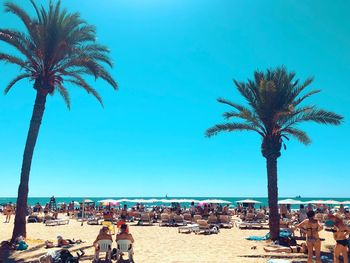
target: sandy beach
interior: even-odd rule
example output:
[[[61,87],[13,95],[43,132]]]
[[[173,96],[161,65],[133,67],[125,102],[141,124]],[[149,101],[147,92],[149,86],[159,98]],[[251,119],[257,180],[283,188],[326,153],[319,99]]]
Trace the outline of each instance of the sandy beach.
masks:
[[[134,259],[136,263],[153,263],[157,262],[168,263],[220,263],[243,262],[267,262],[268,259],[275,256],[286,258],[300,262],[306,262],[306,256],[303,254],[272,254],[264,252],[263,247],[267,243],[264,241],[248,241],[244,238],[251,235],[264,236],[268,231],[267,229],[259,230],[241,230],[237,228],[227,229],[221,229],[219,234],[206,235],[186,234],[179,234],[176,227],[142,226],[135,226],[135,223],[129,223],[130,231],[134,237],[135,241],[134,251],[135,251]],[[80,262],[92,262],[94,251],[92,244],[101,226],[83,225],[72,218],[68,225],[58,226],[46,226],[42,223],[35,223],[27,224],[28,237],[27,240],[29,247],[28,251],[14,252],[11,256],[3,255],[5,262],[6,257],[12,260],[23,262],[29,262],[34,261],[49,251],[57,248],[49,249],[45,249],[44,243],[46,239],[54,241],[57,235],[72,239],[81,239],[86,242],[82,244],[73,246],[69,251],[76,252],[80,247],[84,249],[86,253]],[[2,223],[5,216],[0,216],[0,241],[7,240],[11,237],[13,225],[13,218],[10,224]],[[326,232],[322,231],[320,236],[327,239],[322,244],[322,251],[328,253],[334,242],[331,234]],[[250,248],[256,245],[256,249]]]

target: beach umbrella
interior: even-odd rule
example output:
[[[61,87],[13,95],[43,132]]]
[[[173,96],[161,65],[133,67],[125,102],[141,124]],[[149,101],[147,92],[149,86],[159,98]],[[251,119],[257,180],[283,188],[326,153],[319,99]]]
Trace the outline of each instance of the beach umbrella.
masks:
[[[240,203],[253,204],[257,204],[262,202],[260,202],[255,200],[249,199],[244,199],[246,200],[242,200],[236,201],[236,203]]]
[[[120,203],[127,202],[132,202],[132,200],[128,199],[124,199],[126,198],[122,199],[114,200]]]
[[[80,203],[76,201],[72,202],[74,203],[74,206],[80,206]]]
[[[339,203],[345,205],[347,204],[350,204],[350,201],[343,201]]]
[[[312,201],[307,201],[304,203],[309,204],[316,204],[320,205],[321,204],[325,204],[325,200],[310,200]]]
[[[116,200],[112,199],[103,199],[105,200],[101,200],[97,202],[99,203],[106,206],[109,205],[118,206],[119,204],[120,203]]]
[[[304,203],[298,200],[290,199],[283,199],[285,200],[280,200],[279,199],[278,204],[288,204],[293,205],[302,204]]]
[[[87,199],[83,200],[83,203],[94,203],[94,201],[90,199]]]
[[[215,199],[206,199],[208,200],[204,200],[200,202],[215,204],[230,204],[231,202],[225,200]]]
[[[328,200],[324,201],[324,204],[333,205],[337,205],[341,204],[341,202],[333,200]]]
[[[153,200],[155,199],[132,199],[134,200],[130,200],[130,202],[139,203],[153,203],[154,201]]]

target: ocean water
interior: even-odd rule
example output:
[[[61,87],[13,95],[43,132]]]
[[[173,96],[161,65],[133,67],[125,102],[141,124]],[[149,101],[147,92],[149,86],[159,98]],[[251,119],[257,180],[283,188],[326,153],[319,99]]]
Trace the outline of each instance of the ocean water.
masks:
[[[261,202],[261,204],[257,204],[256,207],[263,206],[267,206],[268,202],[267,197],[168,197],[168,199],[193,199],[197,200],[214,199],[218,199],[223,200],[230,201],[232,205],[236,205],[237,200],[252,199]],[[90,199],[96,202],[100,200],[107,199],[125,199],[123,198],[130,199],[166,199],[163,197],[56,197],[56,203],[64,202],[68,203],[72,201],[82,202],[82,200],[86,199]],[[304,202],[314,200],[328,200],[345,201],[350,200],[350,198],[315,197],[311,198],[293,198],[291,199],[299,200]],[[28,197],[28,204],[32,206],[39,202],[42,206],[49,202],[50,197]],[[16,203],[16,198],[0,197],[0,204],[4,204],[9,202]],[[155,202],[151,203],[144,204],[147,206],[161,205],[165,203]],[[136,203],[126,202],[121,204],[126,204],[129,206]],[[279,200],[285,199],[291,197],[280,197]],[[182,206],[189,206],[189,203],[183,203]],[[292,206],[292,208],[297,208],[298,206]]]

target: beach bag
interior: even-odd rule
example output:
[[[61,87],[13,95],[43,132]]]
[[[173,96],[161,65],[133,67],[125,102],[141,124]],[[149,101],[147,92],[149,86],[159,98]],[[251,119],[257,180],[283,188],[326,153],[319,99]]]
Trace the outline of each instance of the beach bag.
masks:
[[[68,250],[64,249],[62,250],[56,251],[55,255],[53,257],[53,263],[77,263],[79,262],[79,258],[73,256]]]
[[[27,250],[28,246],[25,242],[26,241],[20,241],[18,244],[17,249],[18,251]]]

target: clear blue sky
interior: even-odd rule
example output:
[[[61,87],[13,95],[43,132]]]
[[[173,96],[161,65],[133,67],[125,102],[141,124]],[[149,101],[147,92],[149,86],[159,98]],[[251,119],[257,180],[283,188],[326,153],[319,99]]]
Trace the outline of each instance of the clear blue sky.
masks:
[[[260,152],[260,138],[254,133],[229,133],[208,139],[203,136],[206,128],[222,121],[221,114],[228,108],[215,102],[218,96],[242,102],[232,83],[232,79],[245,80],[250,77],[255,69],[263,69],[284,64],[288,69],[296,71],[299,77],[315,76],[313,87],[323,90],[310,101],[326,109],[335,111],[345,116],[346,122],[340,127],[329,127],[312,124],[303,125],[314,141],[308,148],[292,140],[279,160],[279,192],[281,196],[325,196],[348,197],[350,133],[350,90],[348,77],[350,70],[350,24],[348,19],[349,1],[313,1],[177,0],[89,0],[61,1],[71,11],[78,11],[90,23],[96,25],[99,41],[109,46],[116,66],[112,71],[121,89],[116,93],[102,81],[94,84],[106,102],[104,110],[93,97],[75,87],[71,88],[72,109],[68,112],[60,96],[49,97],[33,160],[30,182],[30,196],[158,196],[162,196],[166,193],[170,196],[267,196],[265,162]],[[30,84],[24,80],[6,96],[0,96],[0,160],[1,196],[16,196],[25,141],[29,125],[35,94]],[[17,72],[16,67],[0,64],[0,86],[4,88]],[[1,27],[23,27],[15,18],[0,9]],[[16,0],[20,5],[30,8],[29,1]],[[0,43],[0,50],[8,51],[8,47]]]

